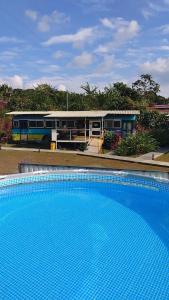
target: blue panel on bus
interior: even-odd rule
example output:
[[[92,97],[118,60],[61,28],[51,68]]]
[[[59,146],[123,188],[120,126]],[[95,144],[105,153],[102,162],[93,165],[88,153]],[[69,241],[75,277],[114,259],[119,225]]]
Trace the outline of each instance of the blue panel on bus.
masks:
[[[22,134],[40,134],[44,135],[49,134],[51,133],[51,129],[39,128],[32,129],[28,128],[30,129],[22,129]],[[20,134],[21,129],[19,128],[13,128],[12,131],[13,134]]]

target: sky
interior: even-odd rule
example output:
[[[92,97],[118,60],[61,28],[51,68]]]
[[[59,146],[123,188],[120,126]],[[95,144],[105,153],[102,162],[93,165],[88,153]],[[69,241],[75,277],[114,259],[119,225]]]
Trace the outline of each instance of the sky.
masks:
[[[15,88],[30,88],[42,83],[47,83],[60,90],[81,91],[80,86],[86,82],[95,85],[101,89],[105,86],[121,80],[130,86],[142,73],[151,73],[156,81],[160,83],[162,95],[169,96],[169,0],[70,0],[0,0],[0,84],[6,83]]]

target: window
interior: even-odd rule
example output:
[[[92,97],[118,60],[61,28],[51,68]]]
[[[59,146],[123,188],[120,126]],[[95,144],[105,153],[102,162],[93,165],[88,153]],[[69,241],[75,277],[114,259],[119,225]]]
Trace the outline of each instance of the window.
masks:
[[[44,122],[42,121],[37,121],[37,128],[43,128],[44,126]]]
[[[101,127],[101,123],[99,122],[93,122],[92,124],[92,128],[96,128],[96,129]]]
[[[67,121],[67,128],[74,128],[75,126],[75,121]]]
[[[114,128],[121,128],[121,121],[119,120],[114,120]]]
[[[28,127],[28,121],[26,120],[20,120],[19,123],[19,127],[22,129],[27,129]]]
[[[76,126],[76,121],[68,120],[67,121],[65,120],[63,121],[62,122],[62,127],[65,128],[75,128]]]
[[[119,128],[117,129],[121,128],[121,120],[105,120],[104,125],[105,123],[105,128],[108,129],[116,129]]]
[[[49,121],[46,121],[46,128],[55,128],[55,121],[49,120],[51,121],[47,120]]]
[[[29,121],[29,128],[36,128],[37,126],[36,121]]]
[[[30,121],[29,122],[29,128],[43,128],[44,126],[44,122],[41,120],[32,120]]]
[[[66,128],[66,121],[62,121],[62,127],[65,128]]]
[[[19,121],[13,121],[13,128],[19,128]]]
[[[113,120],[105,120],[105,128],[109,129],[107,128],[113,128]]]

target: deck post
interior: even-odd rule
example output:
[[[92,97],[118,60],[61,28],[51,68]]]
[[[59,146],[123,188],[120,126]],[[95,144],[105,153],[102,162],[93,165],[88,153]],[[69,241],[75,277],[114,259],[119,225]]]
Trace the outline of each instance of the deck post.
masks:
[[[86,116],[85,118],[85,143],[86,141]]]
[[[57,149],[57,120],[55,118],[55,123],[56,135],[56,151]]]
[[[102,138],[103,136],[103,128],[104,126],[103,123],[104,125],[103,120],[103,116],[102,119]]]

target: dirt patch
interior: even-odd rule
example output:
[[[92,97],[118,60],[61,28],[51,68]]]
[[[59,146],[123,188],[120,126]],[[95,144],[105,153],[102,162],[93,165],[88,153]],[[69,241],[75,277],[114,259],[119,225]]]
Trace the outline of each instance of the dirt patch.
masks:
[[[168,162],[169,162],[169,152],[167,153],[162,155],[156,159],[157,161]]]
[[[155,166],[145,165],[136,163],[119,161],[115,160],[105,159],[85,156],[76,154],[60,153],[33,152],[29,151],[20,151],[4,150],[0,150],[0,174],[5,174],[18,173],[18,164],[22,162],[28,163],[32,163],[54,165],[72,166],[91,167],[107,168],[135,170],[140,170],[169,171],[169,167]]]

